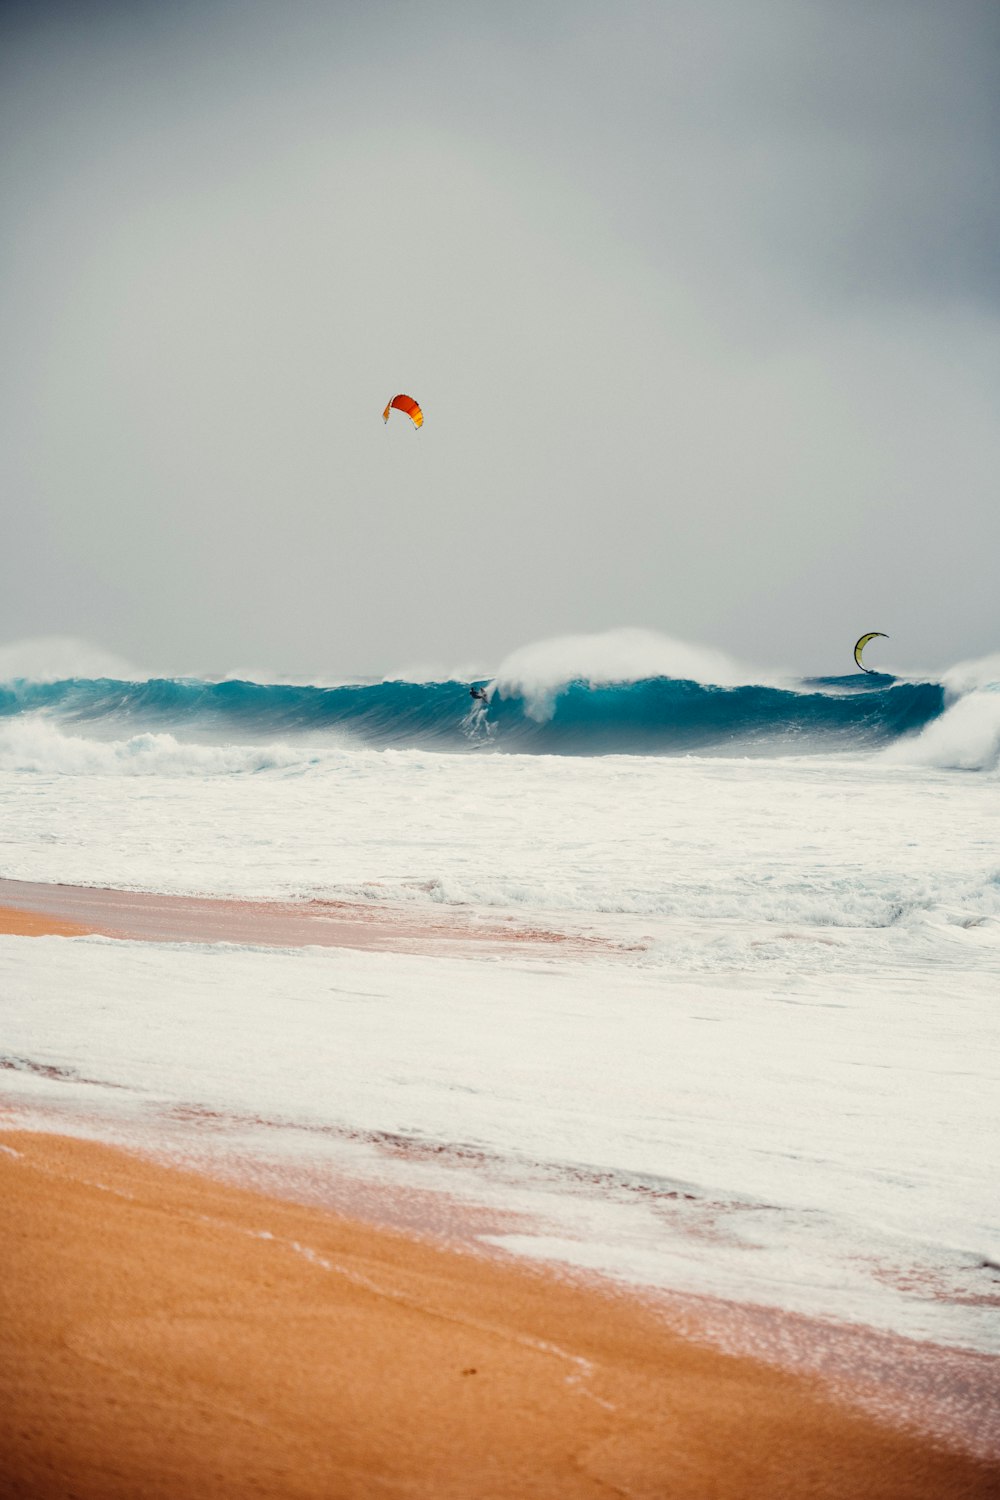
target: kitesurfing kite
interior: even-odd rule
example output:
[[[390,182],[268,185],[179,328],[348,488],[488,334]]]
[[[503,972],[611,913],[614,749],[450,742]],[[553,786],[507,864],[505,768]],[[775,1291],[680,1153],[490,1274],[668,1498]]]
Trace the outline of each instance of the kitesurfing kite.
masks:
[[[864,666],[862,659],[862,654],[866,646],[872,639],[877,637],[888,638],[887,634],[876,631],[867,633],[861,636],[854,647],[854,657],[857,665],[862,672],[872,673],[876,669],[871,669]]]
[[[396,394],[388,404],[383,413],[383,419],[387,424],[391,410],[395,408],[409,416],[415,428],[419,428],[423,423],[424,418],[420,405],[410,396],[403,394]]]

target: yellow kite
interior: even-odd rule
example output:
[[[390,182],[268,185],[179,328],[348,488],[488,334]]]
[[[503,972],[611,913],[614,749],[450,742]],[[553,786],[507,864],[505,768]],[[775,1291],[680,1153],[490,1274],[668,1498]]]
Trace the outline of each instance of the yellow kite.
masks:
[[[865,647],[872,639],[877,637],[888,638],[887,634],[876,631],[867,633],[861,636],[854,647],[854,657],[857,665],[863,672],[874,672],[875,669],[871,669],[864,666],[862,659],[862,654]]]

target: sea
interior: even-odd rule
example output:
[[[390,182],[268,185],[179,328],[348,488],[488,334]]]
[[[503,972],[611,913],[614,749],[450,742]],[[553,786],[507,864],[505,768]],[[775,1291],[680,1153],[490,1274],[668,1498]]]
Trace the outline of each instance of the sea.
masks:
[[[0,1101],[7,1124],[70,1130],[248,1177],[272,1190],[436,1232],[463,1214],[481,1248],[604,1277],[617,1284],[807,1316],[947,1348],[1000,1354],[1000,657],[936,673],[803,676],[748,671],[691,647],[673,675],[621,650],[611,668],[552,646],[515,654],[504,671],[473,680],[298,681],[12,674],[0,687],[0,878],[133,890],[359,906],[383,920],[435,921],[445,913],[511,933],[511,942],[427,953],[79,938],[0,938]],[[518,935],[544,932],[572,941],[524,946]]]

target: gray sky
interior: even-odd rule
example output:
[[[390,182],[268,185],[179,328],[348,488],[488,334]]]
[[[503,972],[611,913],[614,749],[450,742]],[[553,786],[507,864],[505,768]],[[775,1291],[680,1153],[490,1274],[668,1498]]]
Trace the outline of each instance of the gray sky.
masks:
[[[546,636],[636,625],[806,673],[848,669],[852,639],[866,628],[889,632],[895,667],[936,666],[996,650],[1000,543],[1000,8],[990,0],[724,0],[382,3],[46,3],[0,5],[3,236],[0,455],[5,523],[0,580],[0,640],[55,634],[82,637],[154,671],[379,673],[419,666],[492,668],[512,649]],[[414,394],[427,412],[422,432],[380,412],[396,390]]]

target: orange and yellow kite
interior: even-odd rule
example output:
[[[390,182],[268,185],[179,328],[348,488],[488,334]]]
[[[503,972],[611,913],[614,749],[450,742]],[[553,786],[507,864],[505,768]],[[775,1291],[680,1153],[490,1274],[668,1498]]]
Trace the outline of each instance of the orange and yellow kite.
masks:
[[[421,407],[412,397],[404,394],[396,394],[388,404],[383,413],[384,422],[388,421],[391,410],[395,408],[409,416],[416,429],[422,426],[424,419]]]

